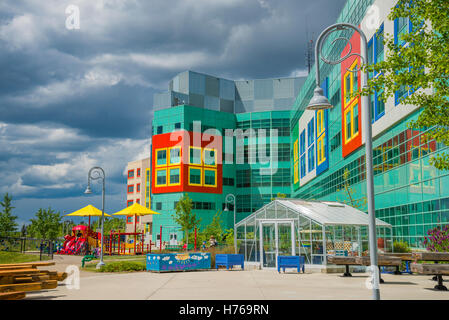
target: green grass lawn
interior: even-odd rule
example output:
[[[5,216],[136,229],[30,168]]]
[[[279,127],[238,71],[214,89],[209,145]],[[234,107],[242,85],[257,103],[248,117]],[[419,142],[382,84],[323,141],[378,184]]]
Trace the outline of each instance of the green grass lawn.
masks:
[[[100,270],[96,269],[96,266],[99,260],[93,260],[90,262],[86,263],[85,267],[81,270],[87,271],[98,272],[131,272],[146,271],[146,261],[141,259],[139,260],[123,260],[123,259],[119,261],[114,261],[104,262],[107,264]]]
[[[32,262],[39,261],[39,255],[37,254],[26,254],[15,252],[1,252],[0,250],[0,264],[23,263],[21,262]]]

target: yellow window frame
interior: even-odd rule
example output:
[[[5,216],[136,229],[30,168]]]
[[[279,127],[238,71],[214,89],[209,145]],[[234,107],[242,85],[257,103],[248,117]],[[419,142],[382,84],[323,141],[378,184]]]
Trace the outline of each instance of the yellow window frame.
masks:
[[[344,95],[344,106],[346,107],[347,104],[351,104],[353,99],[354,99],[352,96],[354,92],[353,90],[354,86],[354,73],[353,71],[357,68],[358,62],[356,58],[353,63],[347,72],[345,73],[343,81]],[[350,85],[349,91],[348,93],[348,89],[346,85],[346,81],[347,77],[350,77]]]
[[[156,167],[162,167],[167,166],[168,162],[168,156],[169,158],[167,148],[160,148],[155,150],[155,163]],[[166,163],[164,164],[158,164],[158,153],[159,151],[163,151],[164,149],[166,153]]]
[[[203,169],[201,167],[189,166],[188,169],[188,185],[195,186],[202,186],[203,184]],[[199,184],[193,183],[191,183],[190,178],[190,172],[193,168],[194,169],[200,170],[200,182]]]
[[[318,138],[317,143],[317,165],[319,165],[325,161],[326,160],[325,153],[325,143],[324,145],[325,134],[323,134]]]
[[[294,164],[294,184],[298,183],[299,181],[299,163],[297,160]]]
[[[151,173],[150,167],[146,169],[145,182],[145,203],[146,205],[148,199],[148,208],[150,207],[151,203],[151,196],[150,198],[149,194],[151,192],[147,191],[147,184],[149,188],[150,181],[148,181],[147,177],[150,177]]]
[[[319,136],[323,133],[325,129],[324,124],[324,110],[320,110],[318,111],[317,112],[317,127],[316,125],[317,131],[317,136]]]
[[[188,153],[189,164],[196,165],[203,165],[203,164],[202,148],[201,147],[189,146],[189,155]],[[192,153],[190,153],[193,148],[193,150],[197,149],[195,150],[200,150],[200,163],[191,163],[190,160],[191,162],[190,155]]]
[[[203,170],[204,177],[203,182],[203,186],[206,187],[217,187],[217,169],[213,169],[205,168]],[[214,173],[214,185],[207,185],[205,182],[206,171],[213,171]]]
[[[360,131],[360,127],[359,125],[359,130],[355,134],[354,131],[355,125],[353,119],[354,121],[354,108],[358,108],[358,101],[356,98],[344,111],[344,120],[343,118],[345,131],[344,137],[345,145],[359,135]],[[346,131],[347,125],[347,114],[350,113],[351,125],[351,131],[349,137],[348,139],[347,137]],[[360,117],[360,113],[359,111],[359,115]]]
[[[175,167],[169,167],[167,171],[167,181],[169,186],[177,186],[181,185],[181,167],[179,166]],[[171,183],[170,180],[171,175],[170,171],[174,169],[178,169],[179,171],[179,179],[178,183]]]
[[[162,168],[164,169],[156,169],[155,172],[155,186],[158,187],[162,187],[167,186],[168,181],[167,176],[167,168]],[[158,179],[158,175],[157,175],[159,171],[165,171],[166,181],[166,183],[164,184],[158,184],[157,177]]]
[[[294,143],[294,162],[298,161],[299,154],[298,153],[298,147],[299,139],[296,139]]]
[[[182,154],[181,147],[179,146],[176,146],[168,148],[168,153],[167,151],[168,156],[168,160],[167,162],[169,166],[176,165],[177,165],[181,164]],[[171,150],[175,150],[173,149],[179,149],[179,161],[175,163],[171,163]]]
[[[205,167],[217,167],[217,158],[218,160],[217,150],[213,148],[204,148],[202,153],[203,157],[202,162],[203,163]],[[206,152],[209,151],[214,151],[214,163],[213,165],[209,164],[206,164]]]

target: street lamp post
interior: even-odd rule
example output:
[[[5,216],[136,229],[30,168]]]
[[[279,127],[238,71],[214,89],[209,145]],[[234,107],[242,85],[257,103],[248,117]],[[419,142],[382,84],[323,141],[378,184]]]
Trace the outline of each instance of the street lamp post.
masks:
[[[102,206],[101,227],[101,241],[100,262],[96,265],[96,269],[99,269],[106,264],[104,263],[103,259],[104,245],[104,217],[105,195],[105,174],[104,170],[100,167],[93,167],[89,170],[88,175],[88,184],[86,190],[85,189],[85,194],[91,194],[92,192],[90,186],[91,179],[92,180],[96,180],[101,179],[102,181]]]
[[[365,109],[363,115],[364,127],[366,131],[365,141],[366,155],[366,171],[367,193],[367,201],[369,220],[369,239],[370,255],[371,271],[373,275],[372,283],[373,291],[373,300],[380,300],[378,259],[377,250],[376,222],[375,213],[374,197],[372,137],[370,104],[368,95],[362,95],[362,105]],[[367,40],[366,36],[362,30],[354,25],[346,23],[339,23],[330,26],[323,31],[318,38],[315,48],[316,76],[316,87],[314,91],[314,95],[307,107],[308,110],[320,110],[329,109],[333,107],[323,93],[320,83],[319,57],[322,50],[323,43],[332,32],[351,29],[360,34],[361,40],[361,54],[356,53],[352,53],[352,46],[349,39],[343,37],[339,37],[334,40],[332,44],[339,40],[345,40],[350,46],[349,51],[346,55],[338,60],[334,61],[321,57],[322,61],[328,64],[333,65],[339,64],[351,56],[359,56],[365,64],[368,60]],[[362,71],[362,88],[366,89],[368,80],[368,75],[367,71]],[[361,69],[357,69],[351,72],[357,72]]]
[[[228,194],[225,198],[226,203],[225,210],[226,211],[228,211],[227,203],[231,202],[231,201],[233,202],[234,216],[234,232],[233,230],[234,236],[234,250],[236,255],[237,253],[237,240],[236,221],[236,200],[235,195],[231,194]]]

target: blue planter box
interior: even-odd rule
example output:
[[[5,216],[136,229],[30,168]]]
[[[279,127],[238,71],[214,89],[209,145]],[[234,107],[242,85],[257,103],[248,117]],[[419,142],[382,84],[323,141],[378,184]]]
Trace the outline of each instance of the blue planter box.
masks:
[[[280,271],[281,267],[285,273],[285,268],[296,268],[299,274],[301,268],[303,273],[305,272],[305,266],[304,268],[305,262],[305,258],[302,256],[278,256],[277,259],[277,268],[279,273]]]
[[[146,261],[147,271],[154,271],[158,272],[175,271],[198,270],[206,270],[211,268],[211,258],[210,253],[167,253],[163,254],[146,254]]]
[[[218,266],[225,266],[229,271],[229,268],[235,265],[240,265],[242,270],[244,270],[244,255],[242,254],[216,254],[215,259],[215,268],[218,269]]]

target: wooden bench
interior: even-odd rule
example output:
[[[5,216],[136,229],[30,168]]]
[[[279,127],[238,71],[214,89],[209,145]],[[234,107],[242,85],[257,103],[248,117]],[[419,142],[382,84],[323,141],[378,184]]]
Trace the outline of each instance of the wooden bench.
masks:
[[[360,265],[356,260],[356,256],[328,256],[328,262],[337,265],[345,265],[346,269],[344,275],[343,273],[343,277],[351,277],[352,275],[349,270],[349,266],[352,265]]]
[[[395,257],[390,257],[382,255],[378,255],[378,259],[379,277],[379,281],[380,283],[384,283],[384,281],[381,277],[380,267],[385,266],[399,266],[403,263],[402,262],[401,258]],[[369,266],[371,265],[370,256],[364,256],[360,257],[356,257],[356,261],[361,265],[365,266]]]
[[[412,253],[384,253],[381,255],[389,257],[397,257],[401,259],[402,261],[406,262],[406,270],[403,272],[407,273],[412,274],[412,272],[410,268],[410,264],[414,259],[412,255]],[[396,271],[393,273],[397,275],[403,274],[402,273],[399,268],[401,267],[397,266],[396,267]]]
[[[412,263],[411,268],[412,271],[417,273],[420,274],[435,275],[437,278],[438,283],[434,288],[437,290],[448,291],[447,287],[443,285],[443,280],[442,276],[445,275],[449,275],[449,264],[424,264]]]
[[[449,264],[439,264],[439,262],[445,261],[443,262],[449,261],[449,253],[443,252],[413,252],[412,256],[415,262],[412,265],[412,271],[413,271],[419,274],[427,274],[434,275],[433,280],[439,282],[434,288],[437,290],[447,291],[447,287],[443,286],[443,275],[449,275]],[[434,264],[418,264],[417,261],[434,261]]]

